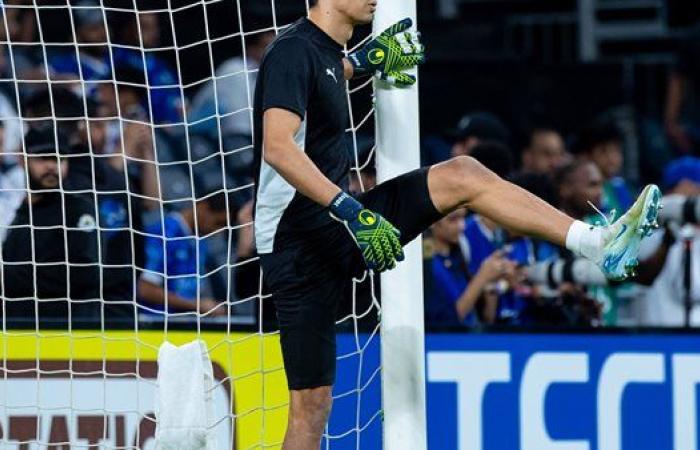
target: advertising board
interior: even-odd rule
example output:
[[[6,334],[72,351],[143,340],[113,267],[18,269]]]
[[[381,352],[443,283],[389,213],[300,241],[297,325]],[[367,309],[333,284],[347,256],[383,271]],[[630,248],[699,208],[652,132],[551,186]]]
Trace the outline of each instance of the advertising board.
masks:
[[[470,450],[694,450],[698,448],[697,385],[700,381],[700,336],[665,334],[558,335],[554,334],[470,334],[466,335],[430,335],[427,340],[428,420],[430,448]]]
[[[700,336],[677,334],[428,334],[426,342],[428,442],[431,450],[698,450],[698,385],[700,381]],[[148,450],[155,447],[153,417],[157,348],[165,338],[162,332],[102,332],[77,331],[70,336],[64,332],[7,333],[0,348],[4,366],[0,402],[0,434],[8,443],[35,440],[46,443],[76,442],[80,444],[112,446],[137,445]],[[214,428],[219,448],[278,448],[285,430],[288,399],[277,335],[207,332],[201,334],[210,351],[217,381],[214,399],[218,422]],[[338,336],[338,372],[327,442],[321,448],[381,450],[382,411],[378,336],[343,334]],[[178,345],[196,338],[192,332],[168,332],[167,339]],[[40,447],[23,445],[16,448],[27,450]]]

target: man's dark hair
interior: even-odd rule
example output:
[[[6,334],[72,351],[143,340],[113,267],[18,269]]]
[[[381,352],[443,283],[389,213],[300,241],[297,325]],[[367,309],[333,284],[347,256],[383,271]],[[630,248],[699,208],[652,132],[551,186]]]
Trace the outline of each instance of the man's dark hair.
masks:
[[[66,88],[58,87],[50,87],[51,91],[44,89],[37,91],[30,96],[22,103],[23,117],[36,118],[43,118],[46,120],[29,122],[30,127],[53,126],[54,121],[53,118],[74,119],[56,121],[60,133],[63,133],[70,137],[76,133],[79,124],[86,115],[85,106],[82,99]]]
[[[577,159],[565,165],[560,168],[554,173],[553,180],[554,186],[558,189],[564,184],[569,182],[572,175],[582,167],[592,163],[586,160]]]
[[[24,137],[24,152],[29,155],[47,155],[52,156],[57,152],[62,155],[66,155],[70,154],[69,137],[60,129],[56,130],[52,123],[48,123],[33,127],[28,131]]]
[[[472,137],[482,140],[495,141],[504,143],[508,143],[510,139],[510,132],[507,127],[496,115],[486,112],[475,112],[463,116],[459,121],[456,127],[447,132],[448,137],[454,142],[462,141]]]
[[[525,132],[523,136],[523,148],[526,148],[532,145],[534,137],[538,134],[543,133],[554,133],[561,134],[559,129],[553,125],[545,123],[541,123],[530,127]]]
[[[496,141],[484,141],[476,145],[471,152],[471,156],[482,164],[502,178],[506,178],[510,175],[514,168],[514,159],[511,150],[505,145]]]
[[[50,92],[49,89],[43,89],[34,93],[23,102],[23,112],[25,117],[44,117],[49,118],[53,117],[72,118],[77,118],[85,116],[85,112],[83,103],[81,99],[68,89],[52,87]],[[52,107],[52,99],[53,101],[53,110]]]
[[[573,147],[574,153],[579,154],[585,154],[590,152],[596,147],[603,144],[614,142],[623,142],[624,138],[621,130],[613,121],[607,120],[598,120],[583,129],[578,136]]]

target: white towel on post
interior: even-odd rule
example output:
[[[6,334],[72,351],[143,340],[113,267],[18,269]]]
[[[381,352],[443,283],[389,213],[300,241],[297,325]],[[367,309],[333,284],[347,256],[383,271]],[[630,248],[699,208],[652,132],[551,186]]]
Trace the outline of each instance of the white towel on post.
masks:
[[[212,365],[207,352],[206,344],[199,339],[179,347],[167,342],[163,343],[159,349],[158,360],[157,396],[156,405],[156,441],[158,450],[215,450],[214,434],[211,428],[213,424],[213,395],[212,391],[214,383]]]

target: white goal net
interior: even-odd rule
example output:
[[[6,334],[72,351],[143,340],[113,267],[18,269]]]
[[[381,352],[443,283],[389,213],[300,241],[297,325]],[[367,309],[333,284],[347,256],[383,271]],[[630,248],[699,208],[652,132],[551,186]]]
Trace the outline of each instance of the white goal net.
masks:
[[[256,449],[280,447],[286,425],[287,392],[272,302],[265,290],[253,244],[251,202],[253,194],[252,99],[258,65],[267,42],[308,10],[308,0],[3,0],[0,30],[0,209],[2,325],[0,380],[0,448],[25,450],[41,448],[155,448],[156,355],[161,342],[183,343],[202,338],[214,366],[214,418],[208,425],[220,448]],[[352,301],[341,305],[338,320],[338,379],[334,391],[334,408],[321,448],[331,449],[370,449],[382,447],[381,371],[379,341],[378,278],[367,277],[353,284]],[[353,189],[364,190],[375,184],[373,82],[367,79],[348,84],[351,120],[347,132],[347,147],[354,161]],[[371,29],[359,29],[350,45],[359,45]]]

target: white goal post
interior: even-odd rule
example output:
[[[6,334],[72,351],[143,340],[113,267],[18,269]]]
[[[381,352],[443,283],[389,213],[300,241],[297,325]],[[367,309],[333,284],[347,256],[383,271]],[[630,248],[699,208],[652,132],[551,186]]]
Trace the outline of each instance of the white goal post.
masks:
[[[384,416],[384,450],[423,450],[427,449],[426,426],[423,287],[422,258],[422,241],[420,236],[405,248],[406,260],[395,269],[382,275],[381,283],[382,295],[381,343],[382,365],[382,397]],[[378,183],[420,167],[418,85],[405,89],[389,89],[378,82],[376,92],[376,117],[377,169]],[[383,0],[374,20],[374,33],[379,33],[394,22],[405,17],[411,17],[416,24],[416,0]]]

